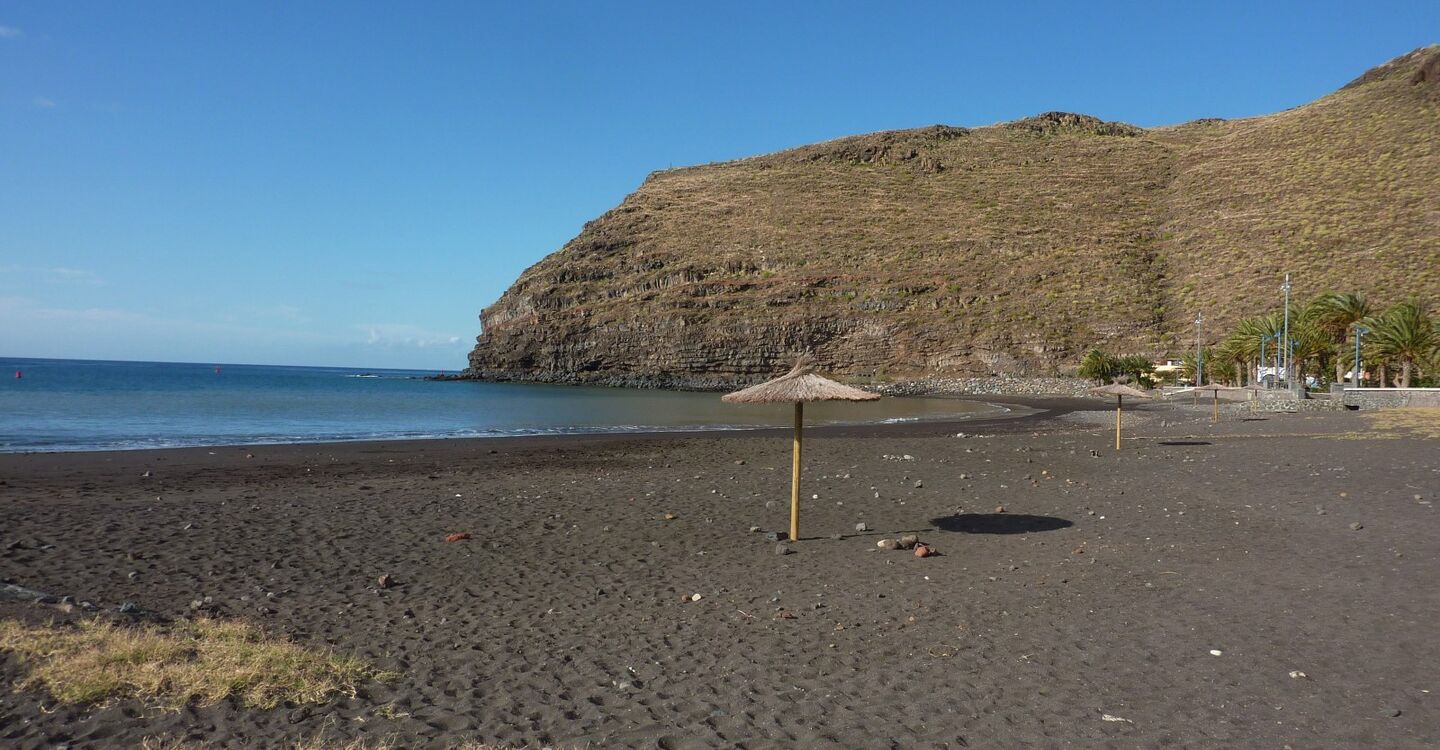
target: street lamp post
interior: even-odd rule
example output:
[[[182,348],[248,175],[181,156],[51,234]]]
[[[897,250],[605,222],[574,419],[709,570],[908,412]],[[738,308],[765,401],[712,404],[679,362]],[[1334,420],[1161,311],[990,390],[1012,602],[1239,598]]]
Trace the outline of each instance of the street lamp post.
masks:
[[[1293,375],[1292,371],[1293,364],[1289,347],[1290,338],[1288,332],[1290,308],[1291,276],[1287,271],[1281,288],[1284,294],[1284,313],[1283,336],[1285,344],[1283,348],[1284,354],[1283,368],[1285,372],[1287,387],[1293,390]]]
[[[1352,381],[1357,389],[1361,387],[1361,338],[1370,331],[1366,328],[1357,324],[1355,338],[1355,355],[1352,364]]]
[[[1200,387],[1203,383],[1203,350],[1202,346],[1203,332],[1203,315],[1198,313],[1195,322],[1197,333],[1197,337],[1196,341],[1197,349],[1197,361],[1195,379],[1195,384],[1196,388]]]

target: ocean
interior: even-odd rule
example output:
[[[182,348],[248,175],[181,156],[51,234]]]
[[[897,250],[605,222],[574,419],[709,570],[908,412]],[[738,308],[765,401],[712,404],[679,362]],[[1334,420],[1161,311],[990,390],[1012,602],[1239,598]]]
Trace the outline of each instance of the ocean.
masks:
[[[104,450],[368,440],[729,429],[789,426],[793,413],[788,405],[733,405],[720,402],[719,394],[593,387],[424,380],[435,371],[215,364],[0,358],[0,452]],[[887,398],[876,402],[807,405],[807,424],[857,424],[964,418],[996,409],[976,402],[939,398]]]

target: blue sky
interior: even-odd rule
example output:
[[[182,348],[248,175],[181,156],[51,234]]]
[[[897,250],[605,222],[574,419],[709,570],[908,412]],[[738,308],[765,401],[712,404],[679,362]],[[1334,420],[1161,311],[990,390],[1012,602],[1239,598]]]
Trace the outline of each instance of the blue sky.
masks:
[[[575,236],[584,222],[616,204],[653,170],[757,154],[854,133],[934,124],[983,125],[1058,108],[1146,125],[1267,113],[1314,100],[1388,58],[1440,40],[1440,3],[693,3],[65,2],[0,0],[0,355],[459,369],[478,329],[477,316],[523,269]]]

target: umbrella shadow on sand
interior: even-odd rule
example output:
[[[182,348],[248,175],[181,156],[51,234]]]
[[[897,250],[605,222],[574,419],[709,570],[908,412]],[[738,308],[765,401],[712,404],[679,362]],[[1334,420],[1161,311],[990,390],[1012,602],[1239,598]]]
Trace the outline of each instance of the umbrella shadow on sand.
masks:
[[[1056,517],[1019,514],[997,513],[964,513],[931,519],[931,523],[939,530],[953,532],[977,534],[1019,534],[1057,530],[1074,526],[1071,521]]]

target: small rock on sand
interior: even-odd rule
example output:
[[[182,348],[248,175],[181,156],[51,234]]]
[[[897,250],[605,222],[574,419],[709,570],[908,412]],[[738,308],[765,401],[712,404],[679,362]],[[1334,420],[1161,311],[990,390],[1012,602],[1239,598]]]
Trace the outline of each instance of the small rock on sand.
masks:
[[[394,579],[390,574],[386,573],[379,576],[377,580],[377,585],[382,589],[387,589],[394,585]]]
[[[900,537],[898,541],[899,547],[905,549],[913,549],[919,542],[918,536],[913,534],[908,534]]]
[[[783,543],[778,543],[775,547],[774,551],[776,555],[782,556],[791,554],[795,551],[788,545]]]
[[[694,593],[688,598],[692,602],[698,602],[702,600],[703,596],[698,593]]]
[[[1293,670],[1289,672],[1289,676],[1293,679],[1305,679],[1309,676],[1305,672],[1298,670]]]
[[[916,557],[923,558],[930,556],[934,553],[932,551],[927,545],[920,544],[915,547],[914,553]]]
[[[445,542],[450,543],[471,539],[473,537],[467,532],[459,532],[448,534],[445,538]]]
[[[899,548],[900,545],[897,539],[882,539],[876,542],[877,547],[884,550],[895,550]]]
[[[1354,522],[1349,525],[1350,530],[1357,531],[1363,529],[1364,527],[1360,522]]]

